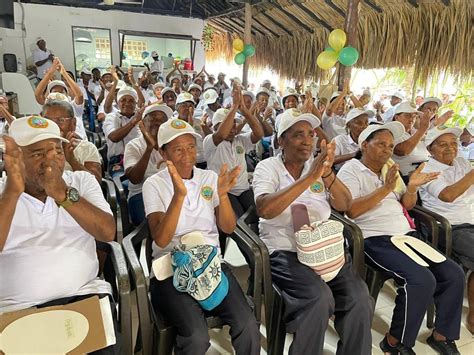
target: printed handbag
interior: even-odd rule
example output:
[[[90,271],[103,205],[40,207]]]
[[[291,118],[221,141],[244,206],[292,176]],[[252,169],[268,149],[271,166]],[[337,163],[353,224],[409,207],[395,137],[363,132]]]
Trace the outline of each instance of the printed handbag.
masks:
[[[343,230],[343,224],[337,221],[329,220],[328,221],[316,222],[312,223],[311,226],[305,225],[300,228],[295,234],[297,249],[297,255],[298,259],[301,263],[310,267],[326,282],[328,282],[335,278],[345,262],[345,256]]]
[[[186,292],[196,300],[204,310],[211,310],[218,306],[227,295],[229,287],[227,276],[222,271],[218,250],[215,246],[207,245],[197,245],[190,247],[183,244],[175,247],[171,253],[171,257],[174,275],[173,276],[173,286],[180,292]]]

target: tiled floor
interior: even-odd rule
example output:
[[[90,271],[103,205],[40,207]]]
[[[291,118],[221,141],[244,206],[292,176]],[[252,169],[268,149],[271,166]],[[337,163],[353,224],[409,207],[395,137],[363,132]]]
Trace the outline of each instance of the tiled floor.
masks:
[[[381,291],[378,298],[372,328],[373,343],[372,348],[372,355],[378,355],[384,354],[379,349],[378,344],[388,329],[393,310],[395,290],[391,282],[387,282]],[[233,352],[227,326],[222,329],[210,330],[211,340],[211,347],[207,354],[211,355],[226,354],[233,354]],[[458,347],[462,355],[474,355],[474,339],[464,326],[465,317],[468,309],[466,296],[464,302],[461,332],[461,337],[457,342]],[[430,331],[426,326],[425,320],[418,336],[418,340],[414,349],[418,355],[435,355],[435,353],[426,343],[426,339],[429,335]],[[326,334],[324,355],[335,354],[338,337],[332,325],[331,321]],[[243,266],[234,269],[234,273],[242,284],[246,283],[247,277],[247,268]],[[261,325],[262,341],[262,349],[261,354],[266,354],[265,337],[265,326]],[[292,336],[288,334],[285,344],[285,353],[287,355]],[[133,318],[135,329],[137,324],[137,317],[135,313]]]

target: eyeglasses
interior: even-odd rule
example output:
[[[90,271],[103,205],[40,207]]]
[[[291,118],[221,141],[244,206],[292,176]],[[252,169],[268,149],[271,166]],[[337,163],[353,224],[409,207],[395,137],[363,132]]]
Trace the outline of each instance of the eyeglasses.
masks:
[[[68,117],[62,117],[51,119],[47,117],[45,117],[51,120],[57,124],[59,125],[63,125],[64,124],[72,118]]]

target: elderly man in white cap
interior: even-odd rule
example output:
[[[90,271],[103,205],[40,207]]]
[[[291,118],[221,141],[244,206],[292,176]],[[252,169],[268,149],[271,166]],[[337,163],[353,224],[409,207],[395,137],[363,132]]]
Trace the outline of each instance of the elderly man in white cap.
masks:
[[[136,90],[130,87],[126,87],[117,93],[117,100],[119,111],[108,114],[103,124],[103,131],[105,136],[108,149],[107,153],[108,161],[108,171],[112,177],[123,173],[123,157],[126,144],[132,140],[138,137],[139,133],[137,125],[142,119],[143,108],[136,110],[136,105],[138,98]]]
[[[86,139],[86,134],[82,117],[84,110],[84,97],[80,87],[67,73],[66,70],[58,57],[55,57],[52,65],[38,85],[35,90],[35,95],[37,102],[42,106],[45,102],[47,96],[51,93],[55,93],[57,92],[68,96],[70,101],[74,108],[75,116],[77,117],[76,122],[76,131],[82,139]],[[55,80],[55,74],[57,70],[61,74],[65,81],[59,80]]]
[[[5,94],[1,93],[0,94],[0,135],[8,132],[8,128],[12,121],[16,119],[8,110],[8,98]]]
[[[157,81],[164,81],[163,73],[164,69],[164,64],[162,60],[161,60],[157,51],[152,51],[151,56],[153,60],[154,61],[149,64],[150,65],[146,64],[151,74],[155,77]]]
[[[420,164],[428,160],[429,155],[424,142],[424,137],[429,127],[429,113],[423,113],[417,110],[415,105],[407,101],[397,104],[394,114],[393,121],[401,122],[405,129],[405,133],[402,137],[395,141],[395,146],[393,159],[400,167],[400,172],[405,181],[408,181],[408,175]],[[418,129],[413,128],[418,117],[419,125]]]
[[[395,91],[390,97],[390,103],[391,107],[381,115],[384,122],[388,122],[392,121],[393,117],[395,114],[395,107],[404,100],[404,97],[402,93],[398,91]]]
[[[391,160],[394,144],[405,134],[405,126],[399,122],[395,121],[381,125],[377,124],[368,126],[359,136],[358,141],[361,153],[344,165],[337,175],[350,191],[353,199],[352,204],[345,214],[360,227],[363,234],[366,260],[374,268],[391,276],[397,283],[397,294],[390,329],[379,345],[383,353],[411,355],[415,354],[413,349],[428,306],[434,301],[436,305],[436,313],[435,328],[426,341],[440,355],[459,355],[455,342],[459,337],[463,298],[464,280],[462,269],[451,260],[445,258],[419,240],[421,237],[414,224],[407,216],[406,210],[412,209],[417,201],[417,190],[421,186],[436,179],[440,173],[435,172],[427,173],[422,172],[423,166],[418,167],[410,176],[406,186],[399,174],[399,166]],[[412,253],[411,245],[416,246],[417,253]]]
[[[98,278],[99,266],[96,251],[96,241],[108,242],[114,240],[116,227],[112,212],[102,193],[100,186],[90,173],[82,171],[64,171],[65,162],[62,143],[68,141],[61,136],[59,128],[54,122],[38,116],[19,118],[11,123],[9,136],[4,136],[6,151],[4,155],[6,178],[0,179],[0,262],[0,313],[39,307],[67,304],[97,295],[101,298],[109,297],[113,315],[115,311],[110,284]],[[120,347],[118,343],[96,354],[120,354]]]
[[[208,117],[211,121],[214,114],[221,106],[219,102],[219,96],[216,90],[212,89],[209,89],[204,92],[203,96],[204,102],[206,106],[205,111],[208,116]]]
[[[37,69],[37,77],[41,80],[49,69],[53,64],[54,55],[52,54],[50,50],[46,48],[46,42],[42,37],[38,37],[35,42],[37,46],[33,52],[33,61]]]
[[[229,197],[233,208],[238,218],[242,216],[254,203],[253,193],[249,185],[246,159],[245,154],[255,149],[255,144],[259,142],[264,133],[261,125],[257,118],[245,107],[241,90],[236,86],[233,91],[233,103],[230,110],[222,108],[217,111],[212,118],[213,134],[207,136],[204,140],[204,151],[206,159],[208,163],[208,168],[216,172],[220,171],[224,164],[233,169],[236,165],[240,167],[240,173],[236,184],[229,192]],[[239,109],[251,129],[251,132],[238,134],[235,119],[235,115]]]
[[[157,136],[159,128],[166,121],[172,119],[173,112],[169,107],[163,104],[152,104],[143,110],[143,119],[139,124],[139,128],[142,134],[125,145],[124,164],[125,175],[129,178],[128,191],[128,203],[130,218],[133,224],[138,225],[145,219],[142,190],[143,184],[148,178],[167,166],[164,161],[158,150],[158,143]]]
[[[440,172],[439,178],[420,187],[420,196],[424,207],[439,214],[448,219],[452,227],[452,250],[454,259],[459,262],[463,267],[471,272],[469,277],[467,290],[469,305],[469,312],[467,316],[466,327],[474,335],[474,199],[474,170],[470,163],[465,158],[458,156],[459,138],[464,130],[454,127],[439,126],[428,131],[425,140],[426,145],[431,155],[423,170],[425,172]],[[441,238],[440,243],[444,248],[446,241]]]
[[[430,123],[429,127],[430,129],[438,126],[443,125],[453,116],[454,112],[450,109],[441,115],[438,115],[438,110],[442,105],[442,101],[435,97],[425,97],[418,109],[418,110],[429,115],[430,117]]]

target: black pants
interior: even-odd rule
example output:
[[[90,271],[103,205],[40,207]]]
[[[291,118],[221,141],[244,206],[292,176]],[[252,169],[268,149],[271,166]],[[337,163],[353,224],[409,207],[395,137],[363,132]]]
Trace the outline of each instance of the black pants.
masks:
[[[420,255],[429,265],[428,267],[421,266],[392,244],[389,236],[376,236],[365,239],[365,252],[367,262],[381,271],[387,273],[395,279],[398,286],[390,330],[390,334],[408,347],[413,347],[427,309],[434,297],[436,309],[435,329],[449,340],[459,339],[463,298],[463,293],[465,281],[462,269],[453,261],[449,259],[441,263],[434,263]]]
[[[228,195],[232,206],[237,218],[240,218],[250,207],[255,205],[253,190],[251,189],[250,189],[243,192],[238,196],[234,195],[230,193]]]
[[[112,315],[114,322],[114,327],[116,340],[116,344],[103,349],[97,350],[89,354],[93,355],[117,355],[121,353],[121,345],[120,334],[118,330],[117,315],[115,304],[111,296],[106,295],[102,295],[98,294],[99,298],[109,297],[109,299],[112,311]],[[91,297],[95,295],[82,295],[80,296],[76,296],[63,298],[51,301],[37,306],[37,308],[41,308],[68,304],[77,302]]]
[[[452,226],[452,250],[454,259],[459,261],[463,267],[469,270],[474,271],[474,225],[465,223],[467,224],[455,225]],[[445,240],[440,240],[441,244],[445,244]]]
[[[150,282],[151,297],[154,309],[158,310],[164,317],[169,322],[177,329],[177,334],[174,352],[177,355],[204,355],[211,344],[205,317],[213,315],[220,317],[224,323],[230,325],[230,333],[234,350],[237,355],[260,355],[260,336],[258,324],[244,294],[227,265],[222,264],[222,269],[229,279],[229,291],[221,304],[211,311],[204,311],[197,301],[188,294],[177,291],[174,287],[171,278],[162,281],[152,278]]]
[[[296,253],[287,251],[275,251],[270,256],[272,280],[281,289],[285,304],[285,319],[287,332],[295,334],[289,353],[301,355],[312,354],[323,355],[324,339],[329,319],[334,313],[335,317],[335,328],[340,337],[337,348],[337,355],[366,355],[372,353],[372,345],[371,328],[374,306],[373,300],[370,296],[366,285],[353,269],[350,255],[346,253],[346,263],[335,278],[327,283],[309,267],[298,262]]]

